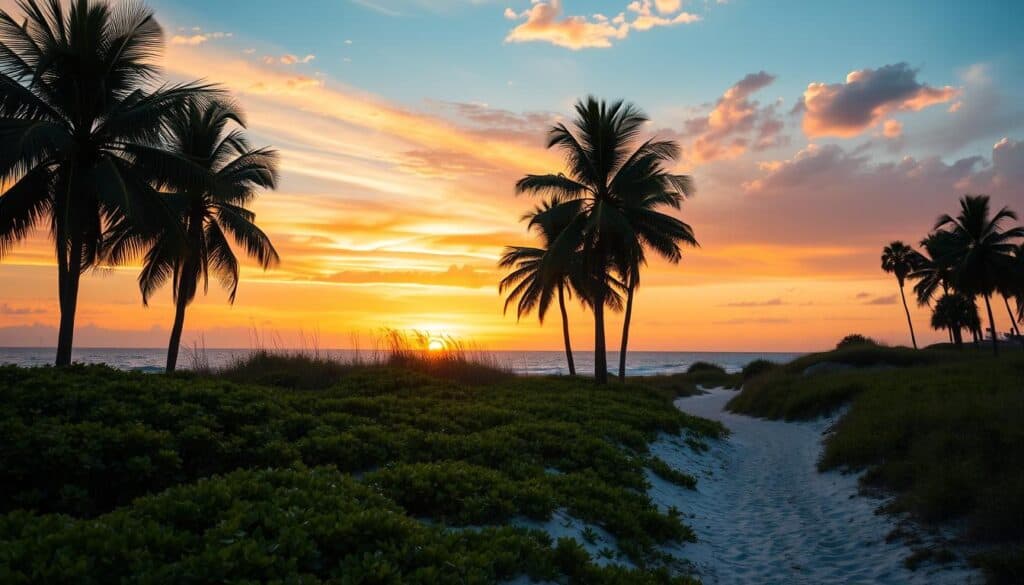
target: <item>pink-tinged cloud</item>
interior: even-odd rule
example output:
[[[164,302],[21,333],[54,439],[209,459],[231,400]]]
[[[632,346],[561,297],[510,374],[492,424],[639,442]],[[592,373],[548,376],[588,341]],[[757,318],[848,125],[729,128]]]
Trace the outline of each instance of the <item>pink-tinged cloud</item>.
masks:
[[[627,5],[627,11],[634,13],[632,20],[628,19],[624,11],[611,18],[598,14],[591,16],[563,16],[562,0],[534,0],[533,6],[519,14],[510,8],[506,8],[504,14],[508,20],[523,21],[513,28],[505,38],[506,42],[520,43],[525,42],[546,42],[573,50],[588,48],[607,48],[612,46],[613,42],[625,39],[631,30],[646,31],[656,27],[693,23],[700,20],[700,16],[683,11],[675,13],[681,4],[677,1],[659,1],[656,6],[649,0],[637,0]]]
[[[996,206],[1008,205],[1020,213],[1024,208],[1024,143],[1005,138],[993,147],[990,160],[976,155],[948,163],[937,157],[916,158],[908,156],[896,162],[875,162],[863,148],[850,150],[835,144],[809,146],[787,160],[760,163],[760,176],[743,184],[746,195],[729,216],[736,218],[730,229],[753,240],[783,243],[829,243],[872,246],[895,238],[913,243],[926,235],[940,214],[955,212],[958,198],[966,193],[986,193],[992,196]]]
[[[885,138],[897,138],[902,136],[903,126],[899,121],[891,119],[884,121],[882,128],[882,133]]]
[[[697,164],[722,159],[736,158],[748,150],[762,150],[788,143],[788,137],[781,135],[784,125],[776,112],[777,104],[762,106],[757,101],[749,99],[751,95],[769,85],[775,80],[774,76],[763,71],[749,74],[727,90],[717,101],[708,115],[686,120],[681,135],[684,139],[691,138],[692,142],[686,149],[687,161]]]
[[[830,84],[817,82],[809,84],[803,95],[799,109],[803,110],[803,130],[808,137],[828,136],[849,137],[855,136],[876,125],[888,114],[895,111],[918,111],[931,106],[951,101],[961,94],[961,89],[952,86],[932,87],[916,80],[917,70],[910,68],[905,62],[872,69],[863,69],[850,72],[844,83]]]

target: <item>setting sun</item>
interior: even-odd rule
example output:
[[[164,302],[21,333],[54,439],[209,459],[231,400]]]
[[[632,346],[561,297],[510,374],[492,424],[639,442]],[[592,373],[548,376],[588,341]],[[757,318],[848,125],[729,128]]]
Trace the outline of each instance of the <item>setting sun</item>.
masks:
[[[438,352],[444,350],[445,344],[442,339],[436,338],[431,338],[428,344],[428,351],[433,352]]]

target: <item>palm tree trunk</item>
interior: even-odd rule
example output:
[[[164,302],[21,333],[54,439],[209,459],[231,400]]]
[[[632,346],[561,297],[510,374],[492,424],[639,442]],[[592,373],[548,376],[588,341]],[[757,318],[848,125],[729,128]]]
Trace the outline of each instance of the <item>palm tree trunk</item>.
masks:
[[[1009,317],[1012,329],[1017,337],[1020,337],[1020,331],[1017,324],[1014,314],[1011,308],[1007,296],[1003,295],[1004,301]]]
[[[176,300],[176,309],[175,318],[171,332],[167,356],[165,372],[170,373],[174,372],[176,367],[187,304],[187,296],[180,291]]]
[[[71,365],[77,298],[81,273],[82,245],[80,237],[72,236],[69,249],[60,251],[58,261],[58,285],[60,317],[55,365],[59,367]]]
[[[962,333],[961,329],[958,327],[950,328],[950,330],[953,341],[958,349],[962,349],[963,344]]]
[[[593,309],[595,318],[595,344],[594,351],[595,381],[599,384],[606,384],[608,376],[607,363],[604,318],[604,294],[600,292],[594,300],[594,305]]]
[[[558,298],[562,321],[562,326],[565,349],[567,362],[570,376],[575,376],[576,372],[574,362],[573,353],[571,347],[568,319],[564,297],[564,286],[559,283],[558,290]]]
[[[917,349],[916,337],[915,335],[912,321],[908,306],[905,297],[904,288],[901,282],[900,287],[900,292],[902,301],[905,311],[906,316],[912,339],[912,342],[914,349]]]
[[[627,303],[625,309],[623,328],[619,358],[619,378],[620,382],[625,382],[627,350],[632,309],[635,287],[635,281],[631,277],[629,283],[627,290]]]
[[[993,343],[993,351],[994,355],[998,356],[998,333],[994,323],[993,313],[991,307],[989,294],[983,295],[989,319]]]

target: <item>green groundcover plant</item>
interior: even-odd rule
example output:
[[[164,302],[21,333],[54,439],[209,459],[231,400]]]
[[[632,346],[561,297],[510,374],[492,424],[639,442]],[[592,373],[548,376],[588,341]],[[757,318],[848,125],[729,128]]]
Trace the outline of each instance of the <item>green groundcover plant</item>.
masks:
[[[247,581],[389,583],[489,583],[525,575],[534,579],[586,583],[687,583],[658,550],[659,545],[694,538],[675,510],[660,512],[646,494],[645,467],[686,486],[691,478],[662,469],[647,455],[647,445],[661,433],[680,434],[695,441],[725,433],[719,425],[688,416],[672,408],[670,392],[638,385],[599,388],[586,381],[511,377],[489,386],[467,386],[392,367],[351,368],[316,391],[234,384],[215,377],[146,375],[119,372],[103,367],[75,367],[67,370],[0,367],[0,513],[0,582],[176,582]],[[558,509],[612,534],[627,566],[599,566],[576,540],[551,541],[546,535],[516,527],[516,518],[546,520]]]

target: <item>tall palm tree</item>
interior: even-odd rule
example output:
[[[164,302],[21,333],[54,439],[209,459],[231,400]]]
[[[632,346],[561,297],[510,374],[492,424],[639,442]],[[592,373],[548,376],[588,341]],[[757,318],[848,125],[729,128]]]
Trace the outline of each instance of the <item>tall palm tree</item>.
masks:
[[[1021,306],[1021,300],[1024,295],[1024,242],[1013,247],[1011,264],[1001,280],[997,288],[1004,301],[1013,334],[1020,339],[1021,334],[1018,324],[1020,317],[1010,307],[1010,298],[1016,299],[1019,310]]]
[[[154,88],[159,72],[153,62],[162,50],[162,31],[150,10],[141,4],[128,0],[113,6],[99,0],[74,0],[66,10],[60,0],[18,0],[22,18],[0,9],[0,182],[10,186],[0,198],[0,257],[41,223],[48,223],[57,258],[60,318],[56,365],[70,364],[80,275],[99,262],[103,234],[112,222],[128,221],[138,225],[155,225],[167,219],[154,186],[171,177],[188,182],[199,182],[195,167],[159,146],[160,133],[167,120],[188,103],[212,92],[207,87],[194,85]]]
[[[678,158],[678,147],[673,143],[667,142],[657,152],[648,154],[627,168],[638,175],[635,181],[620,181],[623,203],[622,210],[634,231],[633,239],[624,243],[633,251],[626,255],[627,263],[617,268],[625,287],[626,300],[619,358],[619,380],[624,381],[633,302],[636,289],[640,282],[641,269],[646,263],[645,248],[653,248],[660,256],[677,265],[682,259],[681,245],[698,246],[693,230],[689,225],[657,210],[662,206],[679,209],[683,197],[692,195],[694,191],[690,177],[677,176],[679,190],[666,190],[662,177],[668,174],[663,165]]]
[[[614,282],[622,282],[629,276],[627,267],[639,263],[638,247],[645,244],[671,260],[672,246],[665,246],[662,238],[672,239],[673,234],[693,234],[687,225],[672,217],[654,210],[657,205],[675,206],[692,189],[689,177],[668,173],[663,165],[678,156],[678,147],[670,141],[649,140],[640,144],[638,139],[647,118],[636,106],[619,101],[610,103],[589,97],[576,103],[574,120],[570,126],[559,122],[549,131],[548,148],[558,148],[564,153],[567,174],[528,175],[517,182],[517,193],[549,194],[554,204],[545,214],[564,214],[571,218],[547,251],[553,261],[567,265],[575,254],[579,257],[585,287],[580,291],[582,299],[594,312],[595,380],[605,384],[608,378],[604,313],[616,297]],[[646,210],[642,201],[647,197],[652,198]],[[646,235],[657,239],[657,245]],[[661,233],[667,227],[673,231]]]
[[[917,350],[916,336],[914,331],[913,324],[905,296],[904,286],[906,278],[920,262],[921,257],[913,248],[900,241],[894,241],[884,248],[881,258],[881,266],[884,271],[895,275],[899,286],[902,301],[911,335],[913,347]]]
[[[954,268],[953,263],[956,246],[951,234],[943,231],[930,234],[920,243],[924,253],[918,252],[917,264],[908,277],[918,281],[914,287],[918,305],[923,306],[930,304],[940,287],[944,295],[951,291]]]
[[[1017,216],[1005,206],[993,215],[990,210],[990,198],[986,195],[965,195],[960,201],[960,211],[956,218],[945,214],[938,219],[935,230],[944,230],[951,235],[955,244],[953,281],[958,291],[974,296],[980,295],[984,299],[992,336],[994,354],[998,355],[998,331],[995,325],[990,298],[1012,267],[1015,248],[1014,241],[1024,237],[1024,228],[1018,226],[1003,230],[1002,224],[1009,220],[1016,220]]]
[[[579,266],[578,257],[571,258],[569,264],[554,262],[548,252],[552,244],[566,227],[567,216],[547,213],[555,204],[548,200],[522,219],[528,220],[531,228],[537,230],[544,248],[516,246],[507,246],[499,262],[499,267],[512,270],[499,284],[499,292],[509,292],[503,308],[505,312],[515,302],[517,320],[535,310],[542,325],[552,299],[556,294],[561,317],[563,338],[569,374],[575,377],[576,371],[571,344],[565,299],[567,291],[571,296],[574,285],[579,285]]]
[[[245,207],[255,198],[258,189],[275,189],[277,181],[277,155],[273,150],[251,148],[242,131],[244,124],[240,111],[232,104],[220,101],[195,105],[169,123],[168,143],[180,156],[205,170],[207,178],[199,188],[187,183],[169,185],[174,191],[164,196],[178,223],[155,232],[140,232],[122,224],[115,226],[106,244],[109,257],[122,259],[148,247],[139,281],[144,305],[158,288],[171,278],[176,311],[168,348],[166,371],[173,372],[176,366],[186,309],[194,298],[201,281],[205,292],[212,271],[229,294],[229,302],[234,302],[239,281],[239,265],[228,239],[228,235],[264,269],[279,263],[279,256],[266,234],[254,223],[255,215]]]

